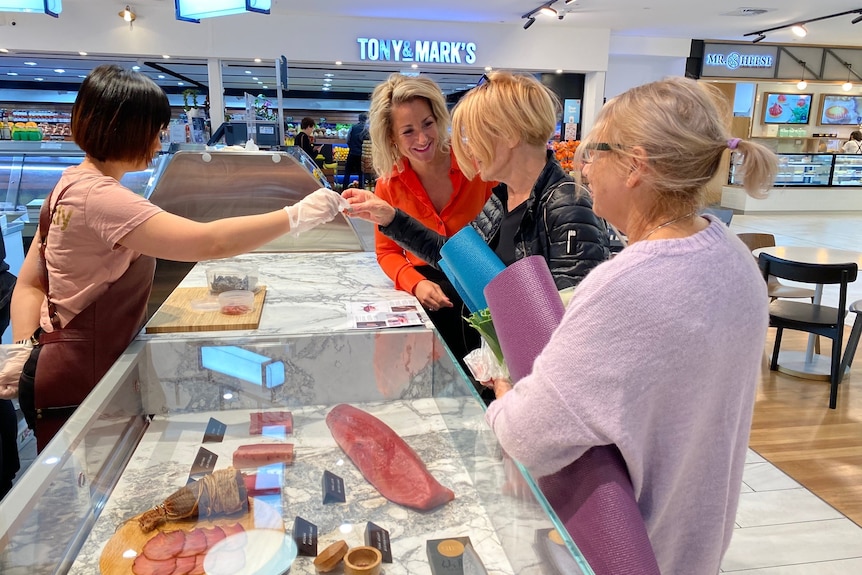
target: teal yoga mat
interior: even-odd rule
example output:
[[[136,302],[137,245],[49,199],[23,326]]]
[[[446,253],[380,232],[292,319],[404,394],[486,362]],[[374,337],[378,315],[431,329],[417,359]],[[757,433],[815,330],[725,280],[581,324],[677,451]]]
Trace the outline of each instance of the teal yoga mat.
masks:
[[[488,307],[484,292],[485,288],[492,279],[505,269],[505,265],[474,229],[468,225],[463,228],[446,241],[441,250],[441,256],[446,262],[451,274],[441,267],[454,285],[460,285],[463,291],[462,297],[472,313]]]

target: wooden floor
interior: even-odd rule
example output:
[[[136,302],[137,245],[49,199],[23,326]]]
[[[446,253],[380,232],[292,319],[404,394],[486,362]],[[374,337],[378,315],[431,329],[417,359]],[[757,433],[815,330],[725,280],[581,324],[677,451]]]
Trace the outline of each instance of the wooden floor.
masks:
[[[770,329],[765,349],[761,378],[758,389],[750,442],[751,448],[784,472],[862,527],[862,353],[858,350],[850,373],[843,379],[839,391],[837,410],[828,409],[829,383],[802,379],[778,372],[769,371],[766,355],[771,353],[775,329]],[[782,339],[782,350],[804,350],[808,334],[786,330]],[[824,340],[822,354],[829,354],[829,340]]]

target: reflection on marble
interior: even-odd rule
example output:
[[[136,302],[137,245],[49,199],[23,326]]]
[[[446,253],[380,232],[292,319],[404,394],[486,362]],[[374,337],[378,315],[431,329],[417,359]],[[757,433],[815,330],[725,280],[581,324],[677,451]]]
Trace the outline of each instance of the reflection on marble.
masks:
[[[395,563],[385,566],[386,575],[430,573],[424,543],[429,539],[468,535],[490,574],[543,574],[542,559],[531,543],[536,530],[552,526],[536,500],[519,500],[501,493],[505,478],[497,445],[487,428],[480,427],[472,416],[457,420],[453,415],[473,412],[477,402],[471,397],[438,401],[432,398],[366,403],[358,406],[383,420],[414,449],[439,481],[456,492],[455,500],[430,512],[420,512],[391,503],[380,495],[338,447],[324,422],[331,405],[318,405],[293,408],[294,432],[282,439],[295,445],[296,462],[284,469],[285,484],[280,501],[286,530],[290,530],[297,515],[319,526],[319,550],[341,538],[352,547],[362,545],[366,522],[371,521],[389,531]],[[192,461],[200,446],[208,419],[213,416],[228,426],[223,442],[202,445],[219,456],[216,468],[228,467],[236,446],[252,442],[280,442],[282,437],[248,437],[249,409],[214,412],[178,413],[154,418],[69,573],[83,575],[97,572],[101,550],[121,522],[149,508],[186,483]],[[327,469],[344,479],[347,502],[343,504],[322,504],[321,477]],[[311,558],[299,557],[291,569],[291,574],[316,573]]]

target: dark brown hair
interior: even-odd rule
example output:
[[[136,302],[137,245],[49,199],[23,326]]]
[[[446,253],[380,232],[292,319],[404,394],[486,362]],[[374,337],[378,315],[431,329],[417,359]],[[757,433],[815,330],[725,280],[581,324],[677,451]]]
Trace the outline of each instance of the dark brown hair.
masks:
[[[313,118],[308,117],[304,117],[301,121],[301,129],[306,129],[310,127],[315,127],[316,123]]]
[[[153,81],[141,74],[124,69],[116,65],[103,65],[95,68],[83,82],[73,105],[71,116],[71,131],[74,142],[88,155],[100,161],[147,161],[151,160],[154,138],[169,124],[171,112],[166,94]]]

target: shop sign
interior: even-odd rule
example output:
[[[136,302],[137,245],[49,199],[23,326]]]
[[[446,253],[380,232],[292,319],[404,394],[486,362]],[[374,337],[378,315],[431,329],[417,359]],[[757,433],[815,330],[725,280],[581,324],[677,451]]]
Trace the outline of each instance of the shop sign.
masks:
[[[369,38],[359,37],[357,41],[360,52],[359,59],[363,61],[383,61],[450,64],[474,64],[476,60],[476,44],[472,42],[458,42],[419,40],[412,41],[404,40]]]
[[[777,58],[777,46],[763,46],[720,44],[705,44],[701,77],[739,77],[768,78],[773,77]]]

